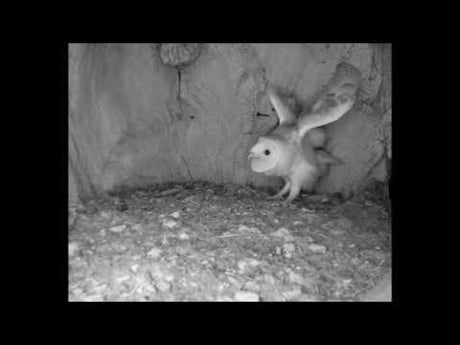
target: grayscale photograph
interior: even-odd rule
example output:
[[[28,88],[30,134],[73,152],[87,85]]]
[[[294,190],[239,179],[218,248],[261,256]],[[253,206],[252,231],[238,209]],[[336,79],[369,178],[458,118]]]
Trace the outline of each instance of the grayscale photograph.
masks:
[[[392,115],[392,43],[68,43],[68,302],[392,302],[392,216],[391,207]]]

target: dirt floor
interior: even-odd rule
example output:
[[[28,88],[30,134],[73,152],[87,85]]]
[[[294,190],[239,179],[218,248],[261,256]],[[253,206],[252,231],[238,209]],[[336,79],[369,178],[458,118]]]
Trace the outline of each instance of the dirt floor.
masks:
[[[357,301],[377,284],[391,269],[391,226],[390,217],[378,198],[368,190],[346,202],[335,196],[315,195],[301,195],[290,206],[282,207],[282,201],[267,200],[268,192],[239,185],[214,185],[207,183],[192,183],[160,185],[141,190],[127,191],[109,195],[82,205],[69,205],[69,301]]]

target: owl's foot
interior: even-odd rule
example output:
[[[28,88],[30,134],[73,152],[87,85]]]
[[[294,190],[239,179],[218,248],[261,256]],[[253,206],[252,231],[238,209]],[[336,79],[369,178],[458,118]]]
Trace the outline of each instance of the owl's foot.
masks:
[[[278,193],[278,194],[271,196],[267,197],[267,200],[281,200],[283,199],[282,194]]]

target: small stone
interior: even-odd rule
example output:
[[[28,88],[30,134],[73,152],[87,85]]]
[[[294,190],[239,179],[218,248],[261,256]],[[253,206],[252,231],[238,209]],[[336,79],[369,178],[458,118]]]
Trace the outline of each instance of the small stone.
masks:
[[[302,238],[304,239],[303,240],[307,242],[314,242],[314,239],[310,236],[306,236]]]
[[[100,211],[100,217],[103,218],[108,219],[112,217],[112,214],[110,212],[106,211],[102,211],[101,213]]]
[[[291,258],[295,250],[295,245],[292,243],[287,243],[283,244],[283,253],[286,258]]]
[[[185,255],[189,250],[188,248],[184,248],[184,247],[179,246],[175,248],[176,253],[180,256],[183,255]]]
[[[187,203],[191,202],[195,199],[195,195],[190,195],[192,196],[189,196],[183,199],[183,202]]]
[[[77,287],[73,289],[72,288],[72,293],[76,295],[80,295],[84,293],[82,292],[84,292],[82,288],[78,287]]]
[[[237,265],[240,272],[243,274],[247,267],[247,262],[244,260],[240,260],[242,261],[239,261]]]
[[[172,219],[167,218],[162,220],[162,225],[167,228],[171,229],[178,226],[179,224],[178,222]]]
[[[251,266],[255,267],[260,265],[261,263],[262,262],[256,259],[250,258],[246,260],[250,266]]]
[[[282,293],[284,297],[288,300],[290,300],[299,297],[302,293],[301,289],[299,288],[295,288],[294,290],[288,291]]]
[[[336,230],[332,229],[331,228],[330,233],[335,236],[340,236],[345,234],[345,231],[340,230]]]
[[[112,232],[119,233],[125,230],[126,229],[126,225],[122,224],[124,225],[120,225],[112,227],[109,230]]]
[[[266,283],[271,285],[275,285],[276,281],[276,280],[272,275],[266,274],[265,274],[263,278]]]
[[[176,211],[172,213],[171,212],[170,216],[177,219],[180,217],[180,212]]]
[[[259,265],[260,265],[260,261],[251,258],[249,259],[240,260],[237,265],[239,269],[240,273],[245,274],[246,272],[246,274],[255,267]]]
[[[190,238],[190,237],[185,231],[181,231],[178,235],[178,238],[181,240],[189,240]]]
[[[181,188],[171,188],[173,189],[169,189],[159,193],[160,196],[168,196],[179,193],[181,190]]]
[[[302,285],[304,280],[302,276],[301,275],[291,271],[289,274],[289,279],[292,283],[296,283]]]
[[[131,228],[135,231],[141,231],[143,227],[141,224],[136,224]]]
[[[281,247],[277,246],[275,250],[276,255],[279,255],[277,256],[281,255],[282,250]]]
[[[86,296],[82,298],[82,301],[87,302],[91,302],[104,301],[102,294],[93,294],[95,295]]]
[[[308,246],[308,249],[314,253],[324,253],[328,250],[327,249],[324,245],[315,244],[313,243]]]
[[[239,225],[238,231],[240,232],[252,234],[260,234],[261,232],[258,228],[254,227],[249,227],[245,225],[241,225],[240,227]]]
[[[121,283],[130,279],[130,275],[128,273],[124,272],[119,272],[114,275],[114,279],[117,283]]]
[[[260,291],[260,287],[257,283],[253,281],[248,281],[244,286],[245,289],[253,292],[257,292]]]
[[[247,291],[238,291],[235,295],[235,300],[245,302],[258,302],[260,298],[256,293]]]
[[[165,292],[169,290],[171,286],[172,285],[168,282],[163,280],[161,280],[155,283],[156,286],[160,291]]]
[[[71,242],[73,243],[69,243],[68,248],[68,253],[69,257],[74,256],[79,249],[78,243],[76,242]]]
[[[289,230],[285,228],[279,228],[277,231],[272,234],[273,236],[282,238],[285,242],[290,242],[294,241],[294,237],[291,235]]]
[[[352,279],[343,279],[342,281],[345,286],[349,285],[352,281]]]
[[[147,254],[147,257],[150,258],[155,259],[159,257],[162,252],[162,250],[157,248],[155,248],[151,249]]]

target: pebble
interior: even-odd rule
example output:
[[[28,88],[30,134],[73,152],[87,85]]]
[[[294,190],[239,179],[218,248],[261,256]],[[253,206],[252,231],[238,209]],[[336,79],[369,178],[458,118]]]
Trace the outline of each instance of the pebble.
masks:
[[[241,225],[240,227],[239,225],[238,231],[241,232],[245,233],[260,234],[261,232],[258,228],[254,227],[249,227],[245,225]]]
[[[135,231],[141,231],[143,227],[141,224],[136,224],[131,228]]]
[[[178,222],[172,219],[164,219],[163,218],[162,223],[163,226],[168,228],[171,229],[178,226],[179,224]]]
[[[282,238],[285,242],[290,242],[294,241],[294,237],[293,237],[288,229],[284,228],[279,228],[277,231],[272,234],[273,236]]]
[[[194,199],[197,197],[194,195],[190,195],[192,196],[189,196],[183,199],[183,202],[188,203],[194,201]]]
[[[169,189],[159,193],[158,195],[163,196],[169,196],[175,194],[176,194],[182,190],[181,188],[171,188],[173,189]]]
[[[282,250],[281,247],[277,246],[275,250],[276,255],[279,255],[277,256],[281,255]]]
[[[303,277],[301,275],[291,271],[289,274],[289,279],[292,283],[296,283],[302,285],[304,281]]]
[[[324,245],[314,244],[315,243],[308,245],[308,249],[314,253],[324,253],[328,250],[327,249]]]
[[[312,242],[315,240],[310,236],[304,236],[303,239],[304,241],[308,242]]]
[[[110,216],[112,216],[110,212],[106,211],[102,211],[100,214],[100,217],[107,219],[112,217]]]
[[[284,297],[288,300],[290,300],[299,297],[302,293],[300,288],[295,288],[294,290],[288,291],[282,293]]]
[[[112,232],[119,233],[125,230],[126,229],[126,225],[122,224],[124,225],[120,225],[112,227],[109,230]]]
[[[239,270],[241,274],[246,274],[255,267],[258,267],[256,266],[260,265],[260,261],[250,258],[251,259],[246,259],[240,260],[237,264]]]
[[[287,243],[283,244],[283,253],[286,258],[291,258],[295,250],[295,245],[292,243]]]
[[[257,283],[253,281],[248,281],[250,282],[245,283],[244,287],[245,289],[253,292],[257,292],[260,291],[261,288],[260,287]]]
[[[267,274],[265,274],[263,278],[264,280],[267,284],[274,285],[276,283],[276,279],[271,275]]]
[[[181,240],[189,240],[190,238],[190,237],[185,231],[181,231],[178,235],[178,238]]]
[[[176,211],[172,213],[171,212],[170,216],[177,219],[180,217],[180,212]]]
[[[82,298],[82,301],[87,302],[91,302],[104,301],[104,299],[102,295],[100,294],[93,294],[95,295],[86,296]]]
[[[162,250],[157,248],[155,248],[151,249],[147,254],[147,257],[150,258],[154,259],[159,257],[162,252]]]
[[[238,291],[235,295],[235,299],[236,301],[249,302],[258,302],[260,299],[259,295],[253,292],[245,291]]]
[[[156,287],[161,291],[164,292],[168,291],[171,287],[171,284],[169,282],[162,280],[159,281],[155,283]]]
[[[329,230],[332,235],[336,236],[340,236],[345,234],[345,231],[340,230],[336,230],[332,229],[330,230]]]
[[[69,243],[68,248],[68,255],[70,256],[74,256],[79,249],[79,247],[77,242],[71,242],[73,243]]]

